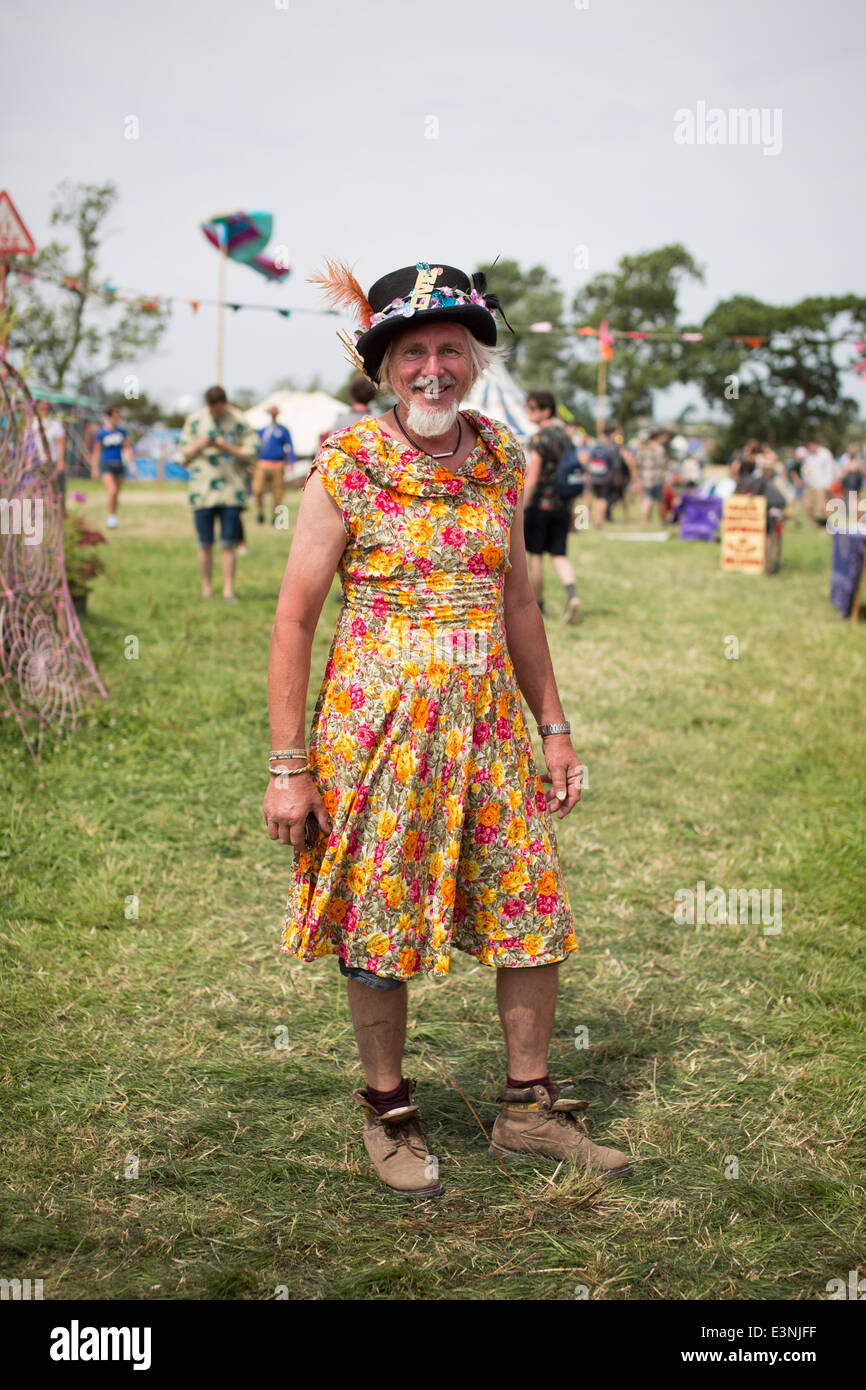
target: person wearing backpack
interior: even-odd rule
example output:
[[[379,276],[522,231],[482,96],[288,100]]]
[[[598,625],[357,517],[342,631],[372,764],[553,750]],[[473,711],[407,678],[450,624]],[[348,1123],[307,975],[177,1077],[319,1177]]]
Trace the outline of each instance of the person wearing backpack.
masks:
[[[601,527],[607,518],[610,501],[615,500],[614,488],[624,466],[614,438],[618,427],[611,421],[602,427],[602,435],[591,448],[587,465],[587,471],[592,494],[592,518],[594,527]]]
[[[526,410],[536,429],[527,446],[528,464],[524,487],[524,531],[530,582],[540,609],[544,612],[543,589],[543,556],[549,554],[555,571],[566,591],[566,605],[562,620],[571,625],[579,620],[581,602],[577,595],[574,571],[566,555],[568,533],[570,529],[573,498],[579,495],[576,475],[580,469],[573,443],[565,427],[556,415],[556,400],[549,391],[533,391],[527,397]]]

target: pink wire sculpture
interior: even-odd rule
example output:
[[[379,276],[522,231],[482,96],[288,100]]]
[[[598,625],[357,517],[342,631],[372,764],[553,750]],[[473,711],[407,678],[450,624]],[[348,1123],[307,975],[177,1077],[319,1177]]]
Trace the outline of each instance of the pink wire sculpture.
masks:
[[[47,726],[74,728],[87,701],[96,695],[107,698],[80,627],[66,580],[62,507],[46,437],[29,390],[18,372],[7,361],[0,372],[0,717],[14,717],[31,756],[37,761]],[[30,524],[37,518],[42,530],[35,544],[36,528],[29,531],[21,521],[26,516]]]

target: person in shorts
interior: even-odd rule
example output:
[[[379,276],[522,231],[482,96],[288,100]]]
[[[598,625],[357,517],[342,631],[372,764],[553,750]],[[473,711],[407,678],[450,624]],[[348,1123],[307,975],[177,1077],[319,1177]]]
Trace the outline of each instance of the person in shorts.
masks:
[[[622,462],[615,440],[618,427],[612,421],[603,426],[600,437],[590,449],[587,470],[592,496],[592,513],[593,525],[597,528],[602,527],[608,516],[609,505],[614,495],[613,490],[614,480],[622,466]]]
[[[42,463],[49,466],[54,476],[61,502],[61,512],[65,514],[66,473],[65,462],[66,430],[62,422],[56,418],[52,418],[52,407],[50,402],[44,398],[37,401],[36,410],[41,422],[41,432],[38,424],[34,424],[34,435],[38,454]],[[46,442],[43,447],[43,434]],[[44,449],[47,445],[47,455]]]
[[[658,429],[651,433],[647,442],[639,446],[637,453],[637,466],[638,478],[641,494],[641,526],[646,527],[650,519],[653,503],[658,505],[660,517],[662,520],[663,498],[663,490],[668,464],[666,447],[670,437],[670,431]]]
[[[203,599],[213,598],[212,577],[215,526],[219,523],[224,602],[237,603],[234,587],[237,548],[242,538],[241,511],[246,502],[245,473],[257,462],[260,438],[240,412],[229,404],[223,387],[215,386],[206,391],[204,408],[188,417],[183,427],[178,448],[179,459],[190,472],[189,497],[199,548],[199,566]]]
[[[566,623],[573,624],[579,620],[581,603],[577,595],[574,571],[567,557],[567,540],[571,525],[572,503],[559,495],[555,484],[557,465],[564,450],[572,445],[564,424],[556,416],[556,400],[549,391],[534,391],[527,396],[526,411],[537,430],[528,443],[528,466],[524,488],[524,536],[531,584],[540,608],[544,613],[543,588],[543,556],[548,553],[555,571],[566,591],[566,606],[562,617]]]
[[[104,426],[97,432],[91,459],[91,476],[94,480],[102,476],[106,490],[108,510],[107,527],[114,530],[118,524],[117,510],[120,490],[128,468],[132,476],[136,476],[132,451],[126,430],[121,427],[119,407],[113,406],[106,411]]]

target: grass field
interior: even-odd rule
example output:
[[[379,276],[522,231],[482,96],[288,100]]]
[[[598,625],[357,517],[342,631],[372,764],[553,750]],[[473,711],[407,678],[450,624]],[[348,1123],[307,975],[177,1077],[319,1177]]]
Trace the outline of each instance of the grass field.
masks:
[[[199,603],[191,518],[177,494],[130,490],[83,628],[109,695],[33,767],[10,721],[2,721],[2,967],[3,1082],[2,1277],[44,1278],[44,1298],[271,1299],[282,1285],[294,1299],[574,1299],[776,1299],[825,1299],[827,1281],[865,1263],[863,1032],[866,900],[866,625],[843,624],[829,605],[829,538],[789,527],[782,573],[772,578],[721,574],[717,545],[629,544],[596,533],[571,538],[585,618],[577,629],[558,623],[562,591],[548,574],[548,628],[560,690],[591,780],[583,801],[557,831],[582,949],[563,970],[550,1073],[590,1100],[589,1133],[635,1155],[635,1176],[603,1189],[564,1167],[514,1170],[520,1193],[507,1180],[443,1066],[490,1128],[504,1065],[491,972],[457,955],[449,979],[412,984],[407,1059],[447,1191],[443,1200],[412,1209],[381,1188],[369,1169],[351,1091],[362,1082],[335,957],[305,965],[278,954],[290,852],[268,840],[260,812],[268,734],[265,686],[268,638],[289,538],[248,524],[251,554],[239,562],[239,606]],[[675,893],[698,885],[782,890],[782,932],[768,935],[760,924],[685,926],[674,921]],[[327,599],[317,635],[309,700],[311,713],[338,609]],[[91,523],[105,522],[101,491],[86,483]],[[124,657],[129,635],[139,638],[138,660]],[[727,638],[738,638],[739,658],[726,658]]]

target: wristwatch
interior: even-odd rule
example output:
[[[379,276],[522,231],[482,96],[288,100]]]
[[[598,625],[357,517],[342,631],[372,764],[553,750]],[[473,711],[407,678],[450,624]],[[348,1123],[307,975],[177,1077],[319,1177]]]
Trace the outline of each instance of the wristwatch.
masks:
[[[570,734],[571,728],[569,721],[558,723],[537,725],[539,735],[543,738],[557,734]]]

